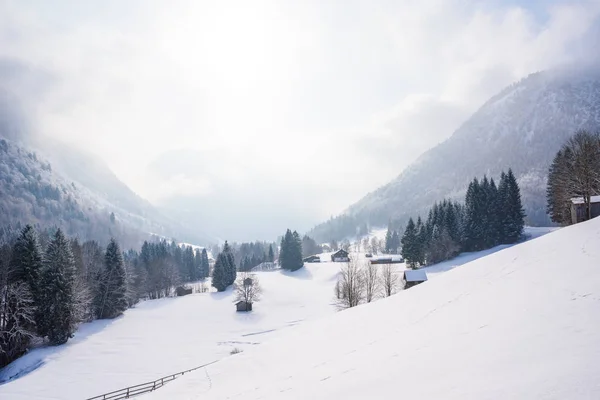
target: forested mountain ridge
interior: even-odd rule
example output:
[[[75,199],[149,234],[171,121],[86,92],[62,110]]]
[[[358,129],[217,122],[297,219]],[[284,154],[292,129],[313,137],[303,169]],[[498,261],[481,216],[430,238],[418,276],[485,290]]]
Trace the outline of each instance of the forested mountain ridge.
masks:
[[[191,233],[175,222],[162,215],[149,204],[134,193],[113,174],[103,163],[64,145],[55,144],[44,152],[54,155],[52,162],[20,141],[8,139],[0,134],[0,226],[12,226],[16,228],[21,224],[29,223],[43,228],[62,227],[69,235],[106,242],[112,237],[116,237],[127,246],[136,247],[152,233],[166,237],[176,237],[189,242],[201,242],[202,236]]]
[[[315,227],[310,235],[322,240],[339,239],[353,234],[366,224],[373,226],[384,226],[392,219],[403,225],[409,215],[424,214],[436,202],[444,198],[457,199],[463,196],[472,178],[484,174],[495,176],[511,167],[519,182],[528,225],[548,225],[550,221],[546,213],[546,187],[548,168],[556,152],[568,137],[579,129],[597,130],[600,126],[600,71],[596,69],[565,69],[535,73],[508,87],[488,101],[448,139],[425,153],[394,180],[371,193],[349,207],[343,215]]]

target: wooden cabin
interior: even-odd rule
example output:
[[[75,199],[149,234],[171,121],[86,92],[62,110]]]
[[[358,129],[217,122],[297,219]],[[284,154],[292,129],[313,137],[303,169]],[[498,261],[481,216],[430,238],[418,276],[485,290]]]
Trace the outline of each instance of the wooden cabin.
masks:
[[[188,295],[193,293],[193,288],[189,287],[179,286],[176,289],[176,294],[178,297]]]
[[[308,257],[307,257],[302,260],[306,263],[318,263],[321,261],[319,256],[315,255],[313,255]]]
[[[427,276],[424,270],[405,270],[403,276],[404,289],[407,289],[424,282],[427,281]]]
[[[236,304],[236,308],[237,312],[247,312],[252,311],[252,303],[244,301],[238,301]]]
[[[341,249],[331,255],[331,260],[334,262],[348,262],[349,260],[349,256],[348,252],[342,249]]]
[[[588,218],[587,208],[583,197],[577,197],[575,198],[571,198],[571,219],[572,224],[574,224],[587,220]],[[590,201],[591,213],[591,217],[594,218],[600,215],[600,195],[596,196],[591,196]]]

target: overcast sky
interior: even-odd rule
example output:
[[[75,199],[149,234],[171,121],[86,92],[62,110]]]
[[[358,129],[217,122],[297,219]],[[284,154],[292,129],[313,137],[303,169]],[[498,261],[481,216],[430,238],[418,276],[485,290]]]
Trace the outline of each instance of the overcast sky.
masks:
[[[33,131],[65,140],[99,155],[127,185],[155,204],[176,207],[190,216],[190,221],[219,235],[237,239],[270,238],[288,227],[303,231],[340,211],[370,191],[392,179],[424,151],[448,137],[482,103],[505,86],[535,71],[567,64],[598,52],[600,1],[471,1],[467,0],[363,1],[340,0],[206,1],[54,1],[0,0],[0,57],[22,66],[39,78],[13,86],[27,109]]]

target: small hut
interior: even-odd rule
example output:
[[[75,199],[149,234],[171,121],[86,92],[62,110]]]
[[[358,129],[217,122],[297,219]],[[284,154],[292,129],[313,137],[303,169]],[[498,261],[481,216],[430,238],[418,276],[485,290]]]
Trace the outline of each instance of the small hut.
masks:
[[[571,198],[571,219],[572,224],[575,224],[584,221],[588,219],[588,210],[583,197],[577,197],[575,198]],[[596,218],[594,217],[600,216],[600,195],[596,196],[590,196],[590,208],[591,218]]]
[[[404,289],[407,289],[423,282],[427,281],[427,276],[425,271],[419,270],[405,270],[403,275]]]
[[[176,294],[179,298],[181,296],[185,296],[193,293],[193,289],[190,287],[178,286],[176,289]]]
[[[315,255],[311,255],[311,256],[305,258],[302,260],[306,263],[318,263],[321,261],[319,256]]]
[[[238,301],[236,304],[237,313],[238,312],[245,312],[252,311],[252,303],[251,303],[244,301]]]
[[[349,256],[348,252],[342,249],[341,249],[331,255],[331,260],[334,262],[348,262],[349,260]]]

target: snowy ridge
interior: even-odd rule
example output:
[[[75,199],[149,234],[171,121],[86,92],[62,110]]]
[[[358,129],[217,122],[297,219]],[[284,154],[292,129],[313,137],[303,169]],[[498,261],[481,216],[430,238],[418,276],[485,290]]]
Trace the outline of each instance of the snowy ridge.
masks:
[[[366,222],[372,226],[386,226],[390,218],[397,218],[402,222],[419,214],[424,217],[434,202],[447,198],[463,200],[469,182],[475,177],[482,177],[486,174],[497,179],[502,171],[512,168],[519,182],[529,225],[546,226],[550,222],[546,213],[545,193],[548,168],[554,156],[562,144],[578,129],[600,129],[600,74],[597,69],[576,70],[570,69],[536,73],[510,86],[489,100],[463,124],[446,141],[426,152],[394,180],[369,194],[346,210],[345,214],[356,217],[356,227]],[[324,241],[332,239],[327,222],[313,230],[312,236]]]
[[[238,399],[355,399],[404,397],[418,399],[520,399],[551,398],[588,399],[600,397],[600,381],[596,378],[600,364],[600,326],[596,317],[600,312],[600,218],[566,228],[474,261],[397,295],[289,329],[266,343],[224,360],[208,369],[211,383],[209,388],[206,374],[191,374],[147,396],[147,400]]]

